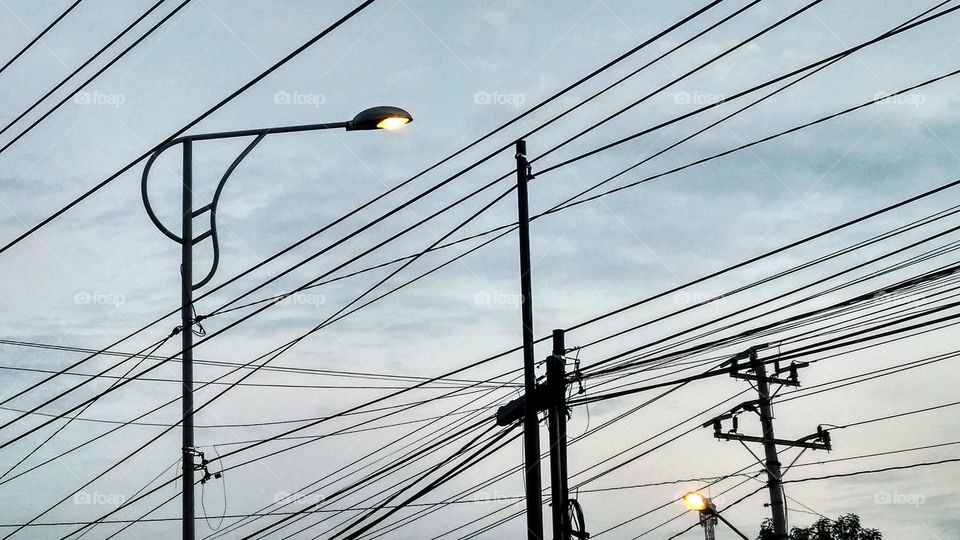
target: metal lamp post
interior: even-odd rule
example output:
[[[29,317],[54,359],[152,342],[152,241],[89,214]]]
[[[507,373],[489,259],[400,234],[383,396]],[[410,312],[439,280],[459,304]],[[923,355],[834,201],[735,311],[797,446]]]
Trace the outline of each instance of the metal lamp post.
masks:
[[[402,109],[394,107],[374,107],[361,112],[350,121],[199,134],[174,138],[151,153],[142,174],[141,191],[144,207],[151,221],[162,233],[181,245],[181,323],[180,332],[182,340],[182,426],[183,430],[182,459],[183,466],[182,537],[186,540],[194,540],[194,479],[196,451],[194,447],[193,404],[192,327],[195,322],[193,311],[193,291],[205,286],[212,278],[219,264],[219,248],[216,225],[216,210],[224,185],[241,161],[269,134],[315,131],[341,128],[350,131],[384,129],[396,129],[412,121],[412,116]],[[182,222],[180,235],[173,233],[157,217],[150,204],[147,187],[149,171],[158,156],[168,149],[178,145],[182,145]],[[211,202],[197,209],[193,205],[192,166],[193,142],[243,137],[255,137],[229,166],[218,184]],[[199,282],[193,283],[192,246],[208,238],[212,239],[213,259],[210,270]],[[193,233],[193,219],[205,213],[209,213],[210,229],[195,237]]]

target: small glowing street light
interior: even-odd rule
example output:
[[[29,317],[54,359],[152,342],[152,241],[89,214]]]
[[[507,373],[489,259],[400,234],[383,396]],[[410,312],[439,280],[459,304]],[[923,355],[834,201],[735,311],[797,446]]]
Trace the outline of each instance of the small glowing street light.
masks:
[[[713,505],[710,499],[695,491],[687,492],[683,497],[683,501],[688,509],[701,512],[707,510],[708,508],[713,509]]]
[[[396,130],[413,121],[411,114],[401,108],[386,106],[381,106],[364,110],[355,116],[348,124],[346,129],[350,131],[359,130],[370,130],[375,129]]]
[[[706,540],[715,540],[715,527],[718,520],[721,521],[742,538],[745,540],[750,540],[747,536],[733,526],[727,519],[720,515],[711,499],[696,491],[691,491],[683,494],[682,501],[688,509],[699,513],[700,523],[704,528],[705,536]]]

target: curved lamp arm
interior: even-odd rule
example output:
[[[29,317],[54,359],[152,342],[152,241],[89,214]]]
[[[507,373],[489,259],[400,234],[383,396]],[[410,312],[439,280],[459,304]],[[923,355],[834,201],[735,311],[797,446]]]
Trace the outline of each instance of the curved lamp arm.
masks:
[[[380,106],[364,110],[348,122],[322,123],[249,130],[231,131],[192,135],[173,139],[157,148],[148,158],[141,177],[141,192],[143,205],[151,221],[165,236],[182,245],[187,242],[192,246],[210,237],[213,249],[213,259],[211,267],[205,277],[191,287],[195,290],[207,284],[212,278],[219,264],[219,244],[216,223],[216,211],[223,188],[227,180],[241,162],[266,135],[277,133],[288,133],[334,129],[358,130],[395,129],[413,121],[412,116],[405,110],[395,107]],[[211,203],[196,210],[191,209],[191,214],[182,219],[191,219],[210,211],[210,229],[195,238],[185,239],[171,231],[160,221],[150,204],[147,185],[149,173],[157,157],[166,150],[181,143],[190,143],[194,141],[255,136],[254,140],[242,151],[226,170],[217,187]]]
[[[211,280],[217,269],[219,262],[219,244],[216,223],[216,213],[221,195],[226,182],[230,176],[241,162],[263,139],[267,133],[261,133],[239,154],[227,169],[219,182],[212,200],[210,204],[195,211],[193,216],[199,215],[209,210],[210,214],[210,229],[206,232],[197,237],[194,241],[195,244],[210,236],[213,249],[213,260],[210,269],[205,277],[196,284],[191,286],[194,290],[204,286]]]
[[[154,162],[158,156],[171,147],[182,142],[181,140],[173,140],[159,148],[151,154],[147,161],[142,174],[141,181],[141,198],[148,216],[155,226],[165,235],[179,244],[183,244],[183,239],[165,227],[155,214],[149,201],[147,185],[148,176]]]
[[[193,211],[189,218],[185,216],[184,219],[191,219],[209,211],[210,215],[210,229],[190,241],[195,245],[210,236],[213,250],[213,260],[209,271],[198,283],[190,285],[194,291],[209,283],[219,266],[219,244],[216,220],[216,213],[221,195],[226,182],[241,162],[263,139],[267,135],[266,131],[258,133],[255,137],[233,161],[222,176],[217,186],[211,203]],[[147,185],[149,172],[154,162],[159,155],[170,147],[183,142],[182,140],[175,140],[154,152],[148,160],[144,169],[141,180],[141,191],[143,204],[149,217],[156,227],[165,235],[181,245],[186,240],[169,230],[158,218],[150,203]]]

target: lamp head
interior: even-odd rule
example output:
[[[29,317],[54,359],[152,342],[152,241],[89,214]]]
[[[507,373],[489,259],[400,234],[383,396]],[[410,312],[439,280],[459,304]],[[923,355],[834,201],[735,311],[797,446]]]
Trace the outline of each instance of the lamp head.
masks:
[[[695,491],[687,492],[683,497],[683,501],[688,509],[702,512],[713,508],[713,504],[711,503],[710,499]]]
[[[380,106],[367,109],[356,115],[350,122],[346,129],[349,130],[369,130],[378,129],[395,130],[413,121],[411,114],[401,108],[388,106]]]

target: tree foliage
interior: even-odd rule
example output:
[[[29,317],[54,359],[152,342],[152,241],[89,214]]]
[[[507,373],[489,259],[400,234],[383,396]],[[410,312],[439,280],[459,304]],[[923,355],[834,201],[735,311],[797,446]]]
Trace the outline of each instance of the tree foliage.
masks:
[[[822,518],[809,527],[803,528],[795,527],[791,529],[788,540],[882,540],[882,535],[879,530],[862,527],[859,516],[852,514],[846,514],[835,520],[830,520],[826,518]],[[772,521],[768,518],[762,525],[758,540],[774,540]]]

